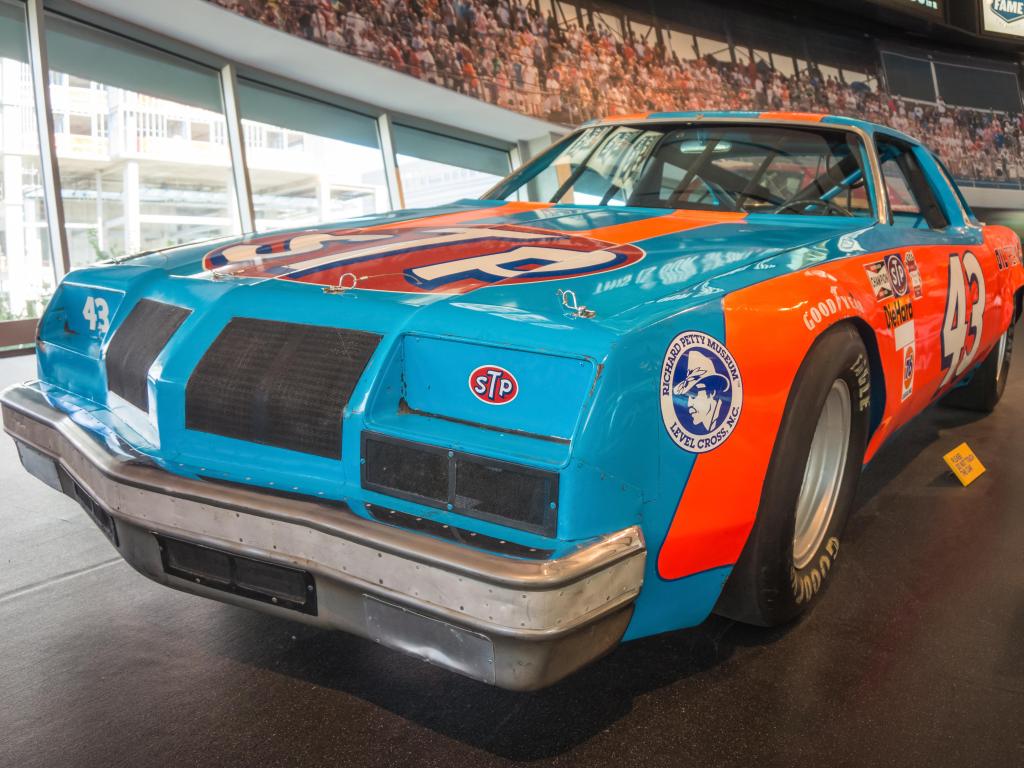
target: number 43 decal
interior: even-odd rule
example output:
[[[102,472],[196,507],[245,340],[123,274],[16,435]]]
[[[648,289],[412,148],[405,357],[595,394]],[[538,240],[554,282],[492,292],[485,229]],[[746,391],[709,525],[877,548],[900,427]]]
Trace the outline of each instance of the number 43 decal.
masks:
[[[986,296],[984,275],[978,258],[968,250],[963,255],[953,254],[949,255],[947,297],[941,336],[942,357],[941,366],[945,373],[940,388],[949,383],[952,379],[968,370],[980,347]]]
[[[105,334],[109,327],[109,306],[105,298],[89,296],[86,301],[83,310],[83,316],[88,323],[91,331],[98,331],[101,335]]]

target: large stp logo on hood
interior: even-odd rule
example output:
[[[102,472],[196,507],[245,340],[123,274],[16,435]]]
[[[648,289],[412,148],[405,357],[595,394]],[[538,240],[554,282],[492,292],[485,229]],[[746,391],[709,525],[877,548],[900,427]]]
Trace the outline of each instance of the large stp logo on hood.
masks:
[[[595,274],[627,266],[641,260],[645,253],[634,245],[618,245],[582,235],[510,225],[330,230],[264,237],[216,249],[204,256],[204,268],[241,277],[276,278],[323,285],[342,285],[380,291],[465,293],[486,285],[524,283]]]

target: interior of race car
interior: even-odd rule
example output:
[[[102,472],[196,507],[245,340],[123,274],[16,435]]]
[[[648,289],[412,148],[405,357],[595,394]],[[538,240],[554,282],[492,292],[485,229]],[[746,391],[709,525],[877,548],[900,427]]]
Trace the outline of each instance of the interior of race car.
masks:
[[[671,125],[597,126],[577,134],[533,161],[496,188],[489,197],[504,199],[517,193],[521,199],[561,203],[828,216],[874,216],[874,208],[865,184],[866,149],[853,132],[816,126]]]

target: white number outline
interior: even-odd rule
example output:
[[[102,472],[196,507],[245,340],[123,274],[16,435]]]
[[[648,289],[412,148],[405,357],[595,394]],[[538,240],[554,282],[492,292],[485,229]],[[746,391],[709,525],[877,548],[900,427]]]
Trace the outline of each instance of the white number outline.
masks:
[[[949,255],[947,297],[940,337],[941,349],[941,366],[946,372],[940,385],[940,389],[969,369],[980,347],[983,327],[983,315],[986,302],[985,279],[980,262],[973,252],[967,251],[962,254],[954,253]],[[973,289],[977,290],[977,300],[968,308]],[[968,336],[973,339],[970,349],[966,347]]]
[[[97,332],[102,335],[109,329],[109,305],[105,298],[89,295],[84,305],[82,315],[89,324],[90,331]]]

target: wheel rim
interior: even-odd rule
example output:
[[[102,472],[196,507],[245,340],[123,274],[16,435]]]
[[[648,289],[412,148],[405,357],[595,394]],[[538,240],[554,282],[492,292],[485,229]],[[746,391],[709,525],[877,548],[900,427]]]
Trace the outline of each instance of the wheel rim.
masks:
[[[1009,329],[1000,338],[998,343],[997,352],[996,377],[996,381],[999,381],[1002,375],[1002,371],[1006,357]]]
[[[851,400],[849,388],[844,379],[836,379],[826,398],[814,432],[796,508],[793,548],[794,566],[799,569],[808,564],[823,541],[832,519],[844,475],[851,430]]]

